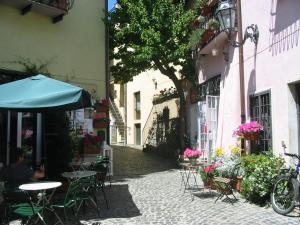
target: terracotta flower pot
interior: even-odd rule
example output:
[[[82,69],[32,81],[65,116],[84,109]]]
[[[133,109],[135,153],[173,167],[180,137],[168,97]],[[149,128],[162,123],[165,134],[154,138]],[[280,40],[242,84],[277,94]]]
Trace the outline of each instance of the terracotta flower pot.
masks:
[[[259,132],[255,132],[257,133],[245,133],[244,135],[244,139],[249,140],[258,140],[259,138]]]
[[[242,176],[241,178],[241,176],[237,176],[236,179],[236,184],[235,188],[239,193],[241,189]]]

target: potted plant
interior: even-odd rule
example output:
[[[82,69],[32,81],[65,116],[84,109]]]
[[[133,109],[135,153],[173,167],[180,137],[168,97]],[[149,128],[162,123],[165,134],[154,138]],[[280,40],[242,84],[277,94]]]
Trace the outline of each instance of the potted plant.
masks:
[[[202,42],[202,36],[204,32],[204,29],[200,28],[193,30],[189,38],[189,47],[192,49],[197,49],[198,45]]]
[[[188,158],[189,159],[191,164],[193,165],[197,164],[197,158],[202,155],[203,151],[198,150],[194,149],[186,148],[184,152],[184,156]]]
[[[234,132],[234,136],[238,136],[247,140],[258,140],[260,131],[264,130],[263,129],[263,126],[261,125],[256,121],[252,121],[250,122],[241,124]]]
[[[218,161],[207,166],[203,166],[199,167],[198,172],[200,175],[203,182],[204,188],[214,188],[213,182],[213,178],[218,175],[218,171],[216,169],[220,164],[220,162]]]
[[[215,31],[219,30],[220,26],[220,25],[219,21],[214,18],[211,18],[207,23],[208,29],[214,30]]]
[[[100,152],[100,146],[103,140],[100,136],[96,135],[95,134],[91,132],[92,133],[86,133],[84,136],[83,140],[83,144],[85,149],[84,152],[87,154],[96,154]]]

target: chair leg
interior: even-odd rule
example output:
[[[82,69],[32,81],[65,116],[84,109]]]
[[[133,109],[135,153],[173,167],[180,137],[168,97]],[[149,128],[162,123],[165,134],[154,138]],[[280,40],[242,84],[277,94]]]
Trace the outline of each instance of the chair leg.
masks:
[[[108,201],[107,198],[105,190],[105,188],[104,184],[102,185],[101,186],[102,192],[105,200],[107,209],[109,209]]]

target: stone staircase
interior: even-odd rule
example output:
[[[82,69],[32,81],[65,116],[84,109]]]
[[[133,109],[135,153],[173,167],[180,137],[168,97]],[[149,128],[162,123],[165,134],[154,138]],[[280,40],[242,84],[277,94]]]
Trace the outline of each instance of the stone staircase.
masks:
[[[110,111],[115,120],[114,126],[115,125],[118,132],[121,137],[121,142],[125,142],[125,131],[126,127],[124,121],[118,108],[114,101],[110,98],[109,97],[109,101]]]

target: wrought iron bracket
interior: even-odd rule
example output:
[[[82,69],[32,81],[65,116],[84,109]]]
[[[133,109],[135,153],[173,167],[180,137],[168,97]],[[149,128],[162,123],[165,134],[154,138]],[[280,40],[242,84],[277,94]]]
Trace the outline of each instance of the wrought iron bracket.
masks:
[[[252,42],[256,45],[257,45],[259,37],[259,32],[258,28],[256,24],[252,24],[246,28],[244,34],[243,40],[240,42],[235,41],[231,41],[230,44],[234,47],[239,47],[243,45],[249,37],[251,41]],[[230,36],[230,33],[229,34]]]

